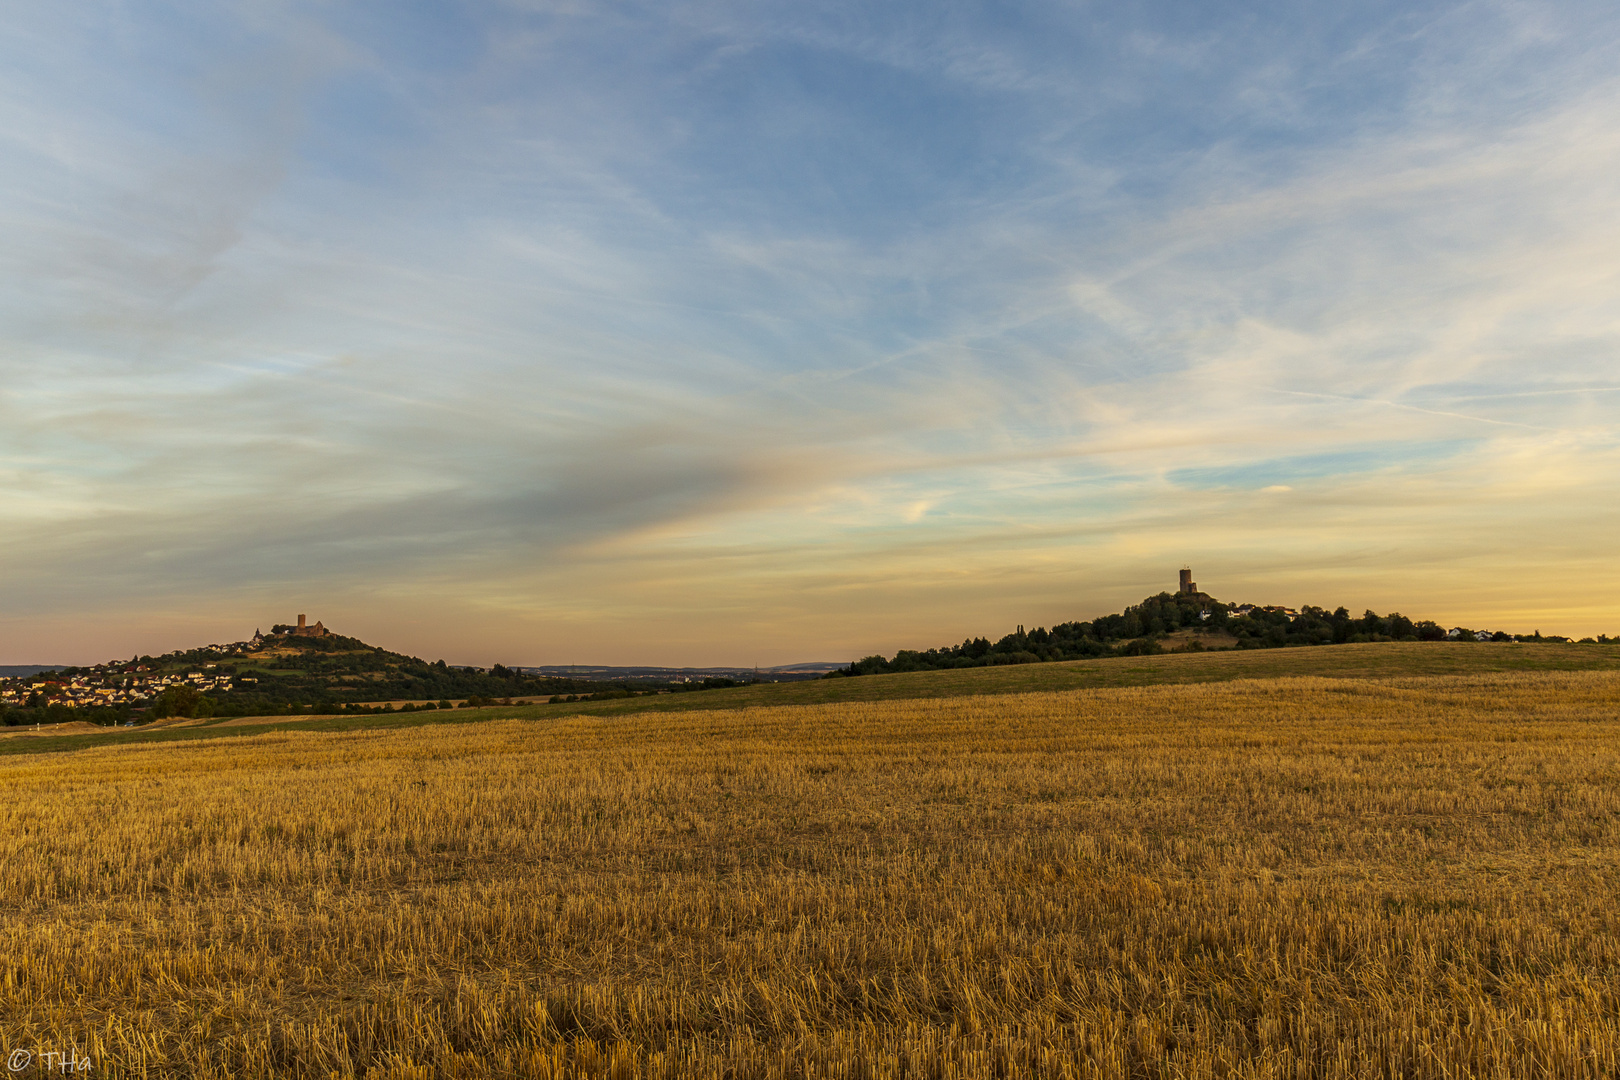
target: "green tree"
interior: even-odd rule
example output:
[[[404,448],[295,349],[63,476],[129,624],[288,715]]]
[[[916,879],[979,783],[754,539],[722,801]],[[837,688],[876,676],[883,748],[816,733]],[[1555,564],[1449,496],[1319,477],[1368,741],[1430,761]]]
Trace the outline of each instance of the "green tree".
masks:
[[[194,716],[202,696],[196,688],[186,683],[177,683],[166,688],[155,701],[150,714],[156,719],[176,716],[189,718]]]

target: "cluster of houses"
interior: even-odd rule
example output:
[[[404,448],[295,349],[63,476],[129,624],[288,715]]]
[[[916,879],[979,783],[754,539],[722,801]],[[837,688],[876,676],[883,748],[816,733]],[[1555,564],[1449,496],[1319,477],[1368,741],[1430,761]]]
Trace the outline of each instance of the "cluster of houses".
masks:
[[[36,693],[47,701],[79,707],[102,705],[136,704],[157,696],[170,686],[185,682],[203,693],[230,689],[230,676],[208,671],[215,665],[205,664],[205,670],[154,676],[143,675],[148,669],[143,666],[102,665],[71,676],[45,675],[0,681],[0,705],[23,706]]]
[[[149,666],[134,658],[126,662],[110,662],[83,669],[70,676],[48,673],[0,680],[0,705],[23,706],[37,693],[47,701],[75,706],[140,704],[162,693],[167,687],[184,682],[203,692],[230,690],[232,677],[214,672],[214,663],[202,663],[199,670],[151,676]],[[301,613],[296,626],[276,626],[269,635],[256,631],[250,640],[201,646],[189,652],[226,657],[252,654],[289,636],[324,636],[330,633],[318,622],[310,627]],[[187,654],[174,653],[165,658],[174,661]]]
[[[1237,617],[1246,617],[1257,611],[1261,612],[1281,614],[1291,618],[1297,618],[1300,611],[1288,607],[1276,605],[1254,605],[1244,604],[1230,608],[1230,615]]]

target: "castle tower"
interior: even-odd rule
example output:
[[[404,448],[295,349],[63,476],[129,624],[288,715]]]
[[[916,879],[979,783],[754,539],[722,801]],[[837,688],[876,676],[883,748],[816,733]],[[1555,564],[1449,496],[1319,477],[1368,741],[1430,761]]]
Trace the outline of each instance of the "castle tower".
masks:
[[[306,633],[306,614],[299,614],[297,617],[297,633],[301,635]],[[1188,572],[1184,571],[1183,574],[1184,582]]]
[[[1185,567],[1180,570],[1179,591],[1180,595],[1195,595],[1198,591],[1196,583],[1192,579],[1192,572],[1190,567]]]

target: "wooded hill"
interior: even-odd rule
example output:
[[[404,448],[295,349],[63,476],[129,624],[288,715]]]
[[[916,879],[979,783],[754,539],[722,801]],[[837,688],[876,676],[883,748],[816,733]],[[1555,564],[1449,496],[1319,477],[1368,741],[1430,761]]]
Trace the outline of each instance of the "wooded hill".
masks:
[[[870,655],[824,677],[835,678],[870,674],[1033,663],[1125,655],[1151,655],[1167,651],[1201,651],[1212,648],[1274,648],[1339,644],[1354,642],[1480,640],[1475,631],[1460,627],[1449,630],[1430,620],[1415,621],[1397,612],[1381,616],[1369,610],[1357,618],[1342,606],[1332,611],[1310,605],[1296,612],[1285,608],[1223,603],[1206,594],[1171,594],[1166,591],[1119,612],[1089,621],[1064,623],[1027,632],[1022,627],[993,643],[982,637],[926,651],[901,650],[892,658]],[[1535,633],[1526,635],[1495,632],[1488,640],[1566,642],[1569,638]],[[1582,638],[1585,643],[1611,643],[1612,638]]]
[[[488,669],[449,666],[442,660],[431,662],[369,645],[357,639],[334,634],[321,637],[279,637],[274,647],[234,662],[220,662],[220,670],[232,669],[232,688],[218,699],[214,715],[255,715],[290,705],[328,708],[357,703],[402,700],[448,701],[473,699],[477,703],[515,697],[604,690],[603,683],[589,684],[575,680],[526,676],[497,664]]]
[[[0,707],[0,723],[14,725],[82,720],[100,724],[175,716],[229,717],[365,710],[365,703],[412,701],[406,708],[449,708],[455,704],[476,706],[523,699],[575,696],[598,700],[650,692],[695,690],[738,685],[731,679],[707,679],[697,683],[659,685],[528,675],[496,664],[488,669],[457,667],[391,652],[353,638],[329,633],[322,636],[273,635],[261,646],[225,647],[211,646],[81,668],[71,667],[24,677],[22,707]],[[79,688],[117,687],[118,704],[88,705],[65,698],[66,689],[77,684]]]

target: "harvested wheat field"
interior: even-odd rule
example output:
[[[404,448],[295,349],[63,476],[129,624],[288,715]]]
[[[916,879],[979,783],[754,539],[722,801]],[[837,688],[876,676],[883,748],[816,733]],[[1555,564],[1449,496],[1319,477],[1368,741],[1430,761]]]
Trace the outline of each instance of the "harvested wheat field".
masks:
[[[0,1051],[75,1047],[100,1076],[335,1077],[1609,1077],[1620,1065],[1620,674],[1600,672],[1370,680],[1312,678],[612,717],[583,716],[335,733],[296,731],[2,759]]]

